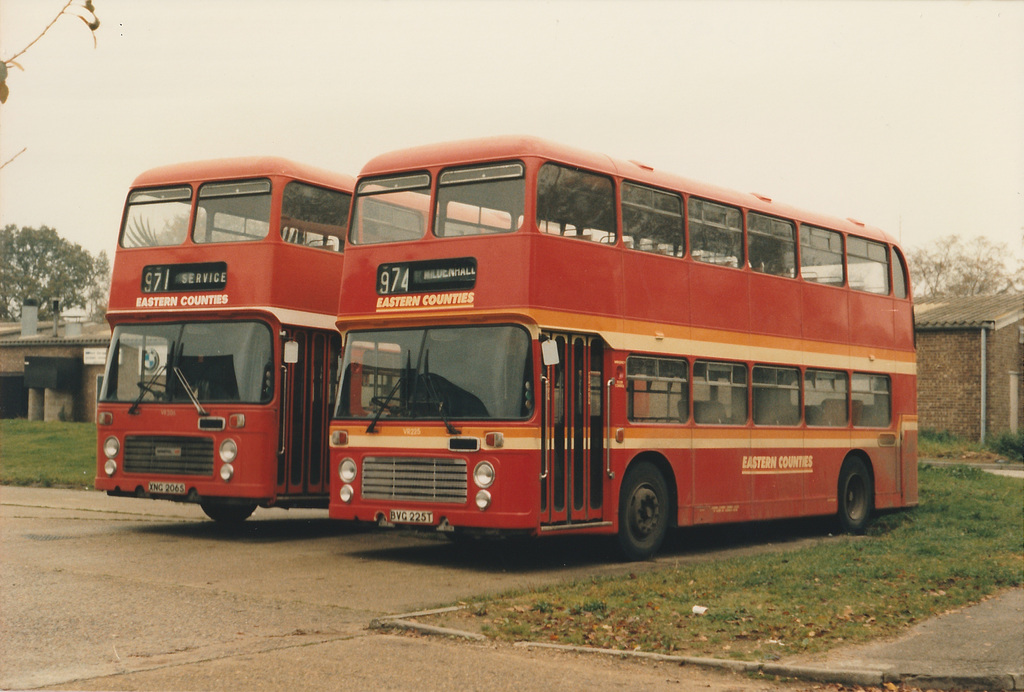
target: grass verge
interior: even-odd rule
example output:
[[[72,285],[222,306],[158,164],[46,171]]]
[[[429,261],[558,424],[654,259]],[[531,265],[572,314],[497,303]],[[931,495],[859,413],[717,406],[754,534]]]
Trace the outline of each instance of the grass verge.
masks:
[[[462,613],[463,625],[497,639],[541,641],[615,649],[761,660],[822,651],[832,647],[892,635],[922,619],[977,601],[1002,589],[1024,584],[1024,482],[994,475],[966,466],[920,467],[920,507],[880,516],[863,537],[840,536],[810,548],[636,573],[626,577],[593,579],[531,591],[505,594],[483,602]],[[708,608],[702,617],[691,612],[694,604]]]
[[[0,421],[0,483],[10,485],[27,485],[49,487],[93,487],[96,465],[96,425],[91,423],[41,422],[5,419]]]

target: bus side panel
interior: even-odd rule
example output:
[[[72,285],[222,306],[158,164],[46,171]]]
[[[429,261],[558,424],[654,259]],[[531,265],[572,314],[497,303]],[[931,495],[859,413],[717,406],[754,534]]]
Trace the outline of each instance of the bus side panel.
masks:
[[[632,319],[647,320],[675,325],[687,325],[690,320],[690,263],[678,258],[666,257],[638,251],[625,251],[623,255],[624,276],[635,277],[623,285],[625,312]]]
[[[849,338],[848,305],[848,292],[841,288],[805,282],[801,282],[803,314],[814,318],[802,321],[802,335],[805,339],[842,344],[846,344]],[[844,368],[847,363],[836,363],[837,368]]]
[[[805,491],[804,512],[808,515],[826,515],[835,513],[837,509],[838,478],[842,463],[850,450],[850,434],[848,429],[830,430],[809,428],[805,433],[805,453],[813,458],[813,473],[807,475],[804,480]]]
[[[761,274],[750,273],[749,322],[753,331],[760,334],[797,338],[801,338],[803,319],[803,309],[800,284],[791,279]]]
[[[722,428],[702,427],[694,429],[693,452],[693,483],[694,523],[732,522],[750,520],[753,491],[751,476],[742,475],[741,468],[743,457],[749,455],[749,430],[745,428]]]
[[[853,290],[849,292],[849,310],[850,344],[886,349],[892,349],[894,342],[894,331],[893,322],[890,316],[893,311],[895,301],[888,297]]]
[[[529,278],[530,304],[550,309],[590,315],[597,317],[618,317],[623,313],[622,296],[622,253],[609,246],[574,238],[541,235],[533,236],[531,267],[544,267],[544,271],[535,271]],[[566,279],[575,276],[584,276],[586,281],[575,284]],[[496,304],[504,304],[509,301],[505,298]],[[585,272],[580,272],[580,267],[587,267]],[[506,267],[513,267],[512,263],[506,263]]]
[[[726,329],[739,332],[745,336],[750,327],[748,307],[748,273],[732,268],[696,262],[692,264],[690,287],[690,308],[693,326],[700,328]]]
[[[753,498],[755,502],[753,513],[756,519],[765,519],[797,516],[803,513],[803,501],[806,492],[805,481],[808,475],[814,472],[813,459],[804,448],[802,433],[798,430],[787,431],[781,430],[756,430],[753,434],[750,453],[743,458],[742,473],[750,478],[753,488]]]

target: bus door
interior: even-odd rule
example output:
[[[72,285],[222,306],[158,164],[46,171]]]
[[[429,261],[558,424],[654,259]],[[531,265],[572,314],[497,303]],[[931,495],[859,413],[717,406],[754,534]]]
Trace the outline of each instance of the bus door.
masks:
[[[606,409],[603,369],[603,343],[600,338],[585,335],[547,334],[547,338],[557,346],[558,364],[546,366],[547,381],[543,431],[541,499],[541,523],[565,525],[602,520],[603,503],[605,428],[603,416]]]
[[[283,340],[296,343],[297,361],[282,364],[282,399],[278,447],[277,486],[278,493],[283,495],[324,494],[329,492],[327,437],[327,424],[331,396],[332,368],[337,358],[339,347],[337,335],[320,331],[286,327]]]

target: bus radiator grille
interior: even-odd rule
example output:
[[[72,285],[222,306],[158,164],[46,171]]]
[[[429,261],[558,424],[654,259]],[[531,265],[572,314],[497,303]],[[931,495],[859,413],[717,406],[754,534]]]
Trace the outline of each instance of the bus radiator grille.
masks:
[[[370,499],[413,501],[436,503],[465,503],[467,499],[467,463],[465,459],[418,457],[366,457],[363,462],[362,485],[362,497]]]
[[[213,439],[208,437],[158,436],[125,436],[124,471],[131,473],[154,473],[175,475],[212,476],[213,472],[214,450]]]

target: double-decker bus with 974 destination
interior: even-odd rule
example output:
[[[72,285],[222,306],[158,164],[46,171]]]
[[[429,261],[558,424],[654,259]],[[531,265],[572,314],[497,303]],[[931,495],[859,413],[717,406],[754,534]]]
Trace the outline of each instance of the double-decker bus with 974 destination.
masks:
[[[327,507],[328,484],[326,434],[341,342],[335,326],[344,257],[344,240],[354,178],[276,157],[251,157],[177,164],[154,169],[137,176],[128,194],[115,256],[107,318],[114,330],[97,408],[98,456],[95,486],[109,494],[198,503],[209,517],[219,521],[243,521],[258,507]]]
[[[354,197],[338,326],[346,339],[338,397],[331,427],[331,517],[462,533],[614,534],[627,559],[645,559],[657,551],[669,527],[821,515],[835,516],[846,531],[862,531],[874,511],[917,504],[915,362],[909,277],[901,249],[889,234],[860,222],[799,210],[759,195],[743,194],[531,137],[498,137],[413,148],[379,156],[362,168]]]

